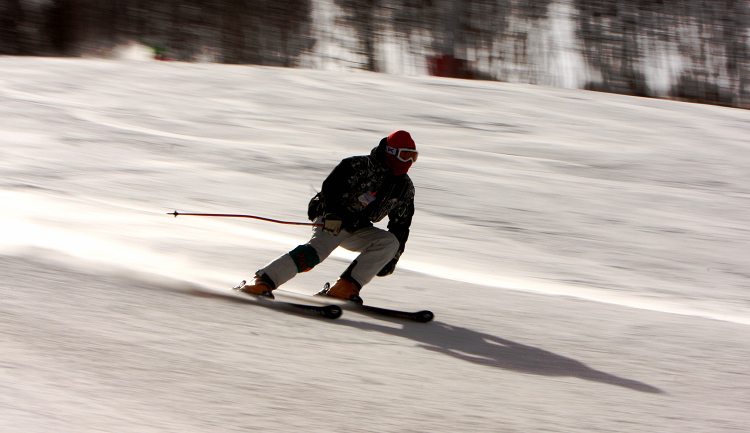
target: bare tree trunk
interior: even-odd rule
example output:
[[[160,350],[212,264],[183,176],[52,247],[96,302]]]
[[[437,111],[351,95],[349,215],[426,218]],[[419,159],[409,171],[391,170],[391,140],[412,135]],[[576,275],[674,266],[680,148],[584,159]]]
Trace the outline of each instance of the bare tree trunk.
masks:
[[[7,0],[5,4],[0,7],[0,54],[4,54],[13,55],[22,54],[28,51],[30,47],[28,47],[22,33],[21,26],[25,18],[24,12],[19,0]]]

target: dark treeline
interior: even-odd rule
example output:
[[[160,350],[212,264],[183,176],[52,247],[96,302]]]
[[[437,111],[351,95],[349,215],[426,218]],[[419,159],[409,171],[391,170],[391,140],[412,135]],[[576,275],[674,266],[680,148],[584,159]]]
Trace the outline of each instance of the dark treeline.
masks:
[[[309,53],[316,43],[312,28],[313,0],[0,0],[0,54],[74,56],[105,50],[119,43],[135,41],[148,45],[162,58],[190,61],[204,55],[217,62],[296,67],[301,54]],[[649,88],[642,66],[644,56],[653,55],[653,41],[674,47],[685,66],[667,96],[688,100],[743,107],[750,107],[750,12],[747,0],[569,0],[575,11],[575,27],[584,60],[602,77],[585,85],[587,89],[641,96],[661,96]],[[430,46],[424,47],[437,57],[451,60],[439,64],[437,74],[466,78],[504,79],[500,76],[474,70],[460,55],[468,50],[491,53],[489,61],[503,61],[526,66],[533,41],[530,36],[535,24],[548,20],[553,0],[332,0],[345,14],[334,24],[348,26],[355,31],[359,54],[366,60],[354,66],[373,71],[383,70],[376,47],[385,30],[394,31],[409,45],[412,34],[429,34]],[[528,23],[528,31],[511,24],[520,22]]]
[[[750,33],[750,3],[746,0],[712,0],[708,1],[690,0],[575,0],[578,16],[578,34],[584,43],[584,57],[603,74],[604,82],[588,85],[589,89],[641,96],[653,96],[637,66],[644,53],[646,41],[661,41],[673,43],[678,47],[680,56],[690,65],[672,88],[670,97],[724,105],[750,107],[750,48],[748,44]],[[726,80],[726,84],[720,84],[719,76]]]
[[[218,62],[294,66],[294,59],[312,46],[313,41],[310,35],[311,15],[311,0],[289,0],[279,1],[257,0],[52,0],[44,1],[0,0],[0,54],[21,55],[53,55],[76,56],[86,53],[94,53],[128,41],[137,41],[150,46],[160,55],[176,60],[192,61],[202,50],[209,49],[216,54]]]

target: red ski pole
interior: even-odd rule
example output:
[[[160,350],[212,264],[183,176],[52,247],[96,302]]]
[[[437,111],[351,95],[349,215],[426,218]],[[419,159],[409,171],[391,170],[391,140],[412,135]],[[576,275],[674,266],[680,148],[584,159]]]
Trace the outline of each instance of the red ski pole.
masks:
[[[198,213],[179,213],[175,210],[176,211],[167,214],[177,217],[178,215],[191,216],[223,217],[238,218],[247,218],[260,220],[270,222],[281,224],[293,225],[316,226],[322,226],[323,224],[318,223],[296,222],[283,221],[267,218],[257,216],[236,214],[220,214]]]

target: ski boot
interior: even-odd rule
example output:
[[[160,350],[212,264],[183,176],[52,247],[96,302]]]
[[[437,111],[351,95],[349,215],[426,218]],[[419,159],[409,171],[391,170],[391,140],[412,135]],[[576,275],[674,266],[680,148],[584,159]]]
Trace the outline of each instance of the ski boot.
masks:
[[[273,294],[274,286],[267,277],[256,275],[252,284],[246,284],[244,280],[236,287],[234,289],[248,294],[266,298],[275,299]]]
[[[360,287],[354,282],[341,278],[340,277],[332,287],[329,282],[325,284],[323,290],[317,293],[318,296],[326,296],[346,300],[361,305],[363,304],[363,300],[359,295]]]

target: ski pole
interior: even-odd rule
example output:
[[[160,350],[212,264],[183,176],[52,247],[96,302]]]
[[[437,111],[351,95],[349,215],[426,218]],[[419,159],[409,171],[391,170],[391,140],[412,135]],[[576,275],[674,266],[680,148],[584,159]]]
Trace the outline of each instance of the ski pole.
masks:
[[[250,215],[232,214],[221,214],[199,213],[179,213],[175,210],[174,212],[166,213],[169,215],[174,215],[176,218],[178,215],[189,216],[196,216],[219,217],[242,218],[248,218],[281,224],[294,225],[317,226],[323,226],[323,224],[318,223],[296,222],[282,221],[273,219]]]

